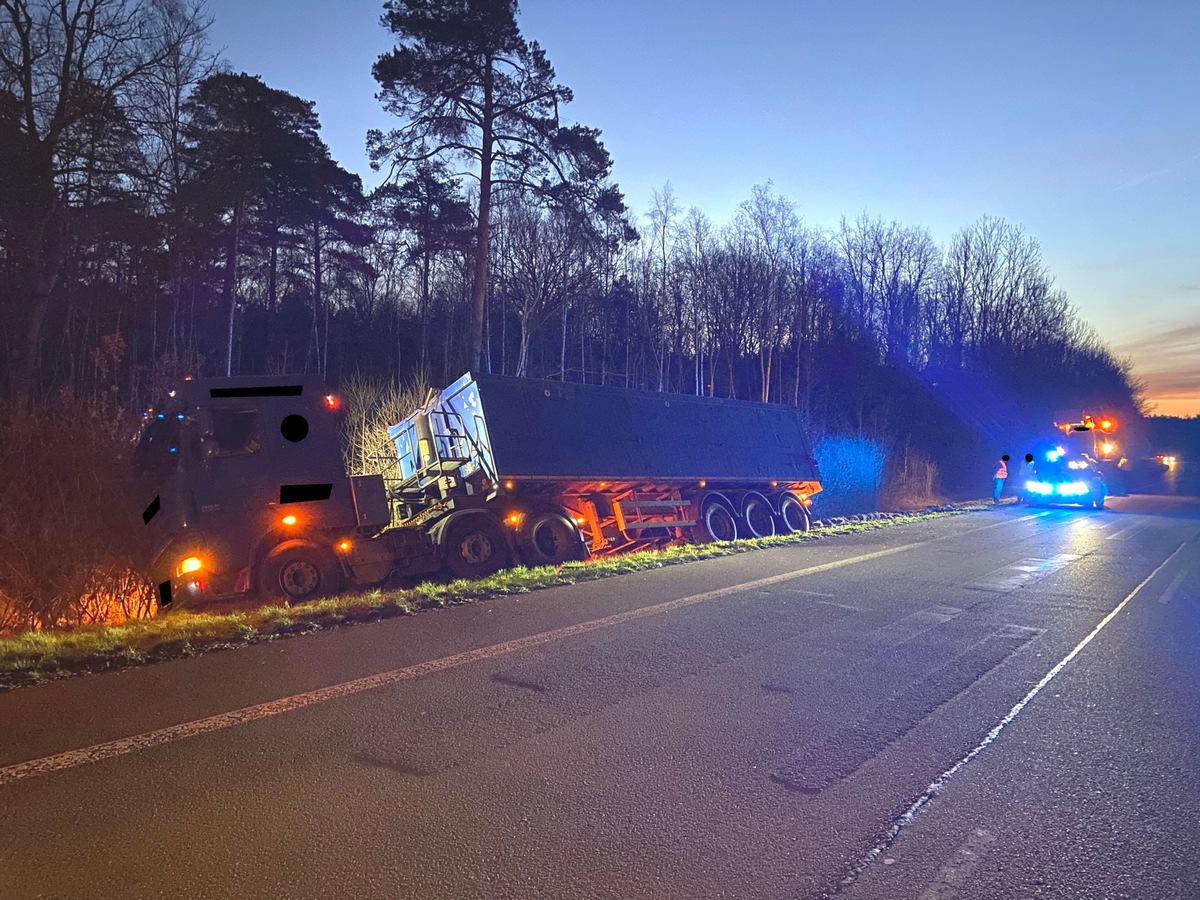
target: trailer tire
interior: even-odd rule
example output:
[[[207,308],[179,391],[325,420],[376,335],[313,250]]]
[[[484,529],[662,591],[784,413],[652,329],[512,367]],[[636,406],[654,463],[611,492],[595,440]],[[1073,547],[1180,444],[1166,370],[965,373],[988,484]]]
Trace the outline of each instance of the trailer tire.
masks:
[[[810,530],[810,517],[807,509],[797,496],[792,493],[785,493],[778,500],[778,531],[783,534],[806,533]]]
[[[302,603],[319,597],[337,593],[341,586],[341,570],[334,555],[313,544],[297,541],[279,544],[269,552],[258,568],[258,586],[261,593],[274,599],[292,603]]]
[[[450,520],[441,532],[439,541],[447,568],[456,578],[475,579],[487,577],[508,566],[512,562],[507,539],[500,527],[488,513],[475,513]]]
[[[776,532],[776,524],[773,510],[767,498],[756,492],[751,492],[746,494],[742,501],[741,509],[742,513],[741,520],[745,526],[748,533],[745,537],[752,538],[761,538],[773,536]]]
[[[520,547],[524,561],[531,565],[547,565],[560,566],[569,561],[581,561],[585,556],[585,550],[579,531],[566,513],[554,510],[544,510],[531,513],[522,529]]]
[[[737,520],[724,497],[718,494],[711,494],[701,502],[699,523],[693,529],[693,542],[698,543],[705,543],[713,541],[732,541],[738,538]]]

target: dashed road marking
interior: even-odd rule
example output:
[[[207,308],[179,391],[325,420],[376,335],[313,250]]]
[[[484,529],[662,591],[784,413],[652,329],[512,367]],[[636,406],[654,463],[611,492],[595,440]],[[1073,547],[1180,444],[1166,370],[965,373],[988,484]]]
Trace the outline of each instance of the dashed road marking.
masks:
[[[1163,593],[1159,600],[1160,604],[1166,604],[1175,596],[1187,575],[1189,571],[1185,570],[1180,572]]]
[[[1131,525],[1112,534],[1108,535],[1106,539],[1111,541],[1116,540],[1124,541],[1132,539],[1142,531],[1149,527],[1150,521],[1143,521],[1138,523]]]
[[[1064,553],[1048,559],[1027,558],[989,573],[980,579],[964,584],[964,588],[1002,593],[1010,593],[1032,582],[1049,576],[1081,558],[1081,555]]]

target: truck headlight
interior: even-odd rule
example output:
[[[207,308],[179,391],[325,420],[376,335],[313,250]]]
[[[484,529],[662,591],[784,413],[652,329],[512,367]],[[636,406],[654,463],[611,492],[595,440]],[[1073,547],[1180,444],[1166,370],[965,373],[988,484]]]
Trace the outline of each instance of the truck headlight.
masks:
[[[200,558],[195,556],[184,558],[177,567],[176,575],[181,576],[199,571],[202,567],[202,562]]]

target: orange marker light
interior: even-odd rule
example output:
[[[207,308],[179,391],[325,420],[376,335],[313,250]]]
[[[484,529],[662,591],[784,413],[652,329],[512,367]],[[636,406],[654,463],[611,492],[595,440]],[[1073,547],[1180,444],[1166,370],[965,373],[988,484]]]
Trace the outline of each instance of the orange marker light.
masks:
[[[298,520],[296,516],[290,514],[285,516],[281,520],[282,524],[286,526],[294,526]]]
[[[707,482],[706,480],[702,480],[700,481],[699,482],[699,487],[703,488],[707,486]]]
[[[342,539],[337,545],[337,549],[341,552],[346,553],[352,550],[353,546],[352,542],[348,539]]]
[[[504,486],[506,490],[512,490],[514,486],[514,482],[510,481],[505,481]]]
[[[514,527],[520,524],[522,516],[522,514],[518,512],[512,512],[507,518],[507,522]]]
[[[185,559],[179,564],[178,571],[179,574],[187,574],[195,572],[202,568],[202,562],[200,558],[194,556]]]

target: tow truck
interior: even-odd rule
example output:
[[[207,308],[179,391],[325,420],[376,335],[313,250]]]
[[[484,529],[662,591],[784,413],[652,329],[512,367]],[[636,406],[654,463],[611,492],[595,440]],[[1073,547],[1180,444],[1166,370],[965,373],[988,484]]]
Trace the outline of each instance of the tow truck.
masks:
[[[1111,433],[1117,426],[1112,416],[1102,416],[1099,420],[1084,412],[1078,419],[1058,417],[1054,427],[1063,433],[1062,438],[1041,443],[1034,451],[1026,456],[1025,481],[1021,488],[1024,502],[1034,506],[1055,503],[1078,504],[1098,509],[1103,508],[1110,491],[1102,466],[1102,460],[1114,461],[1117,448]]]

